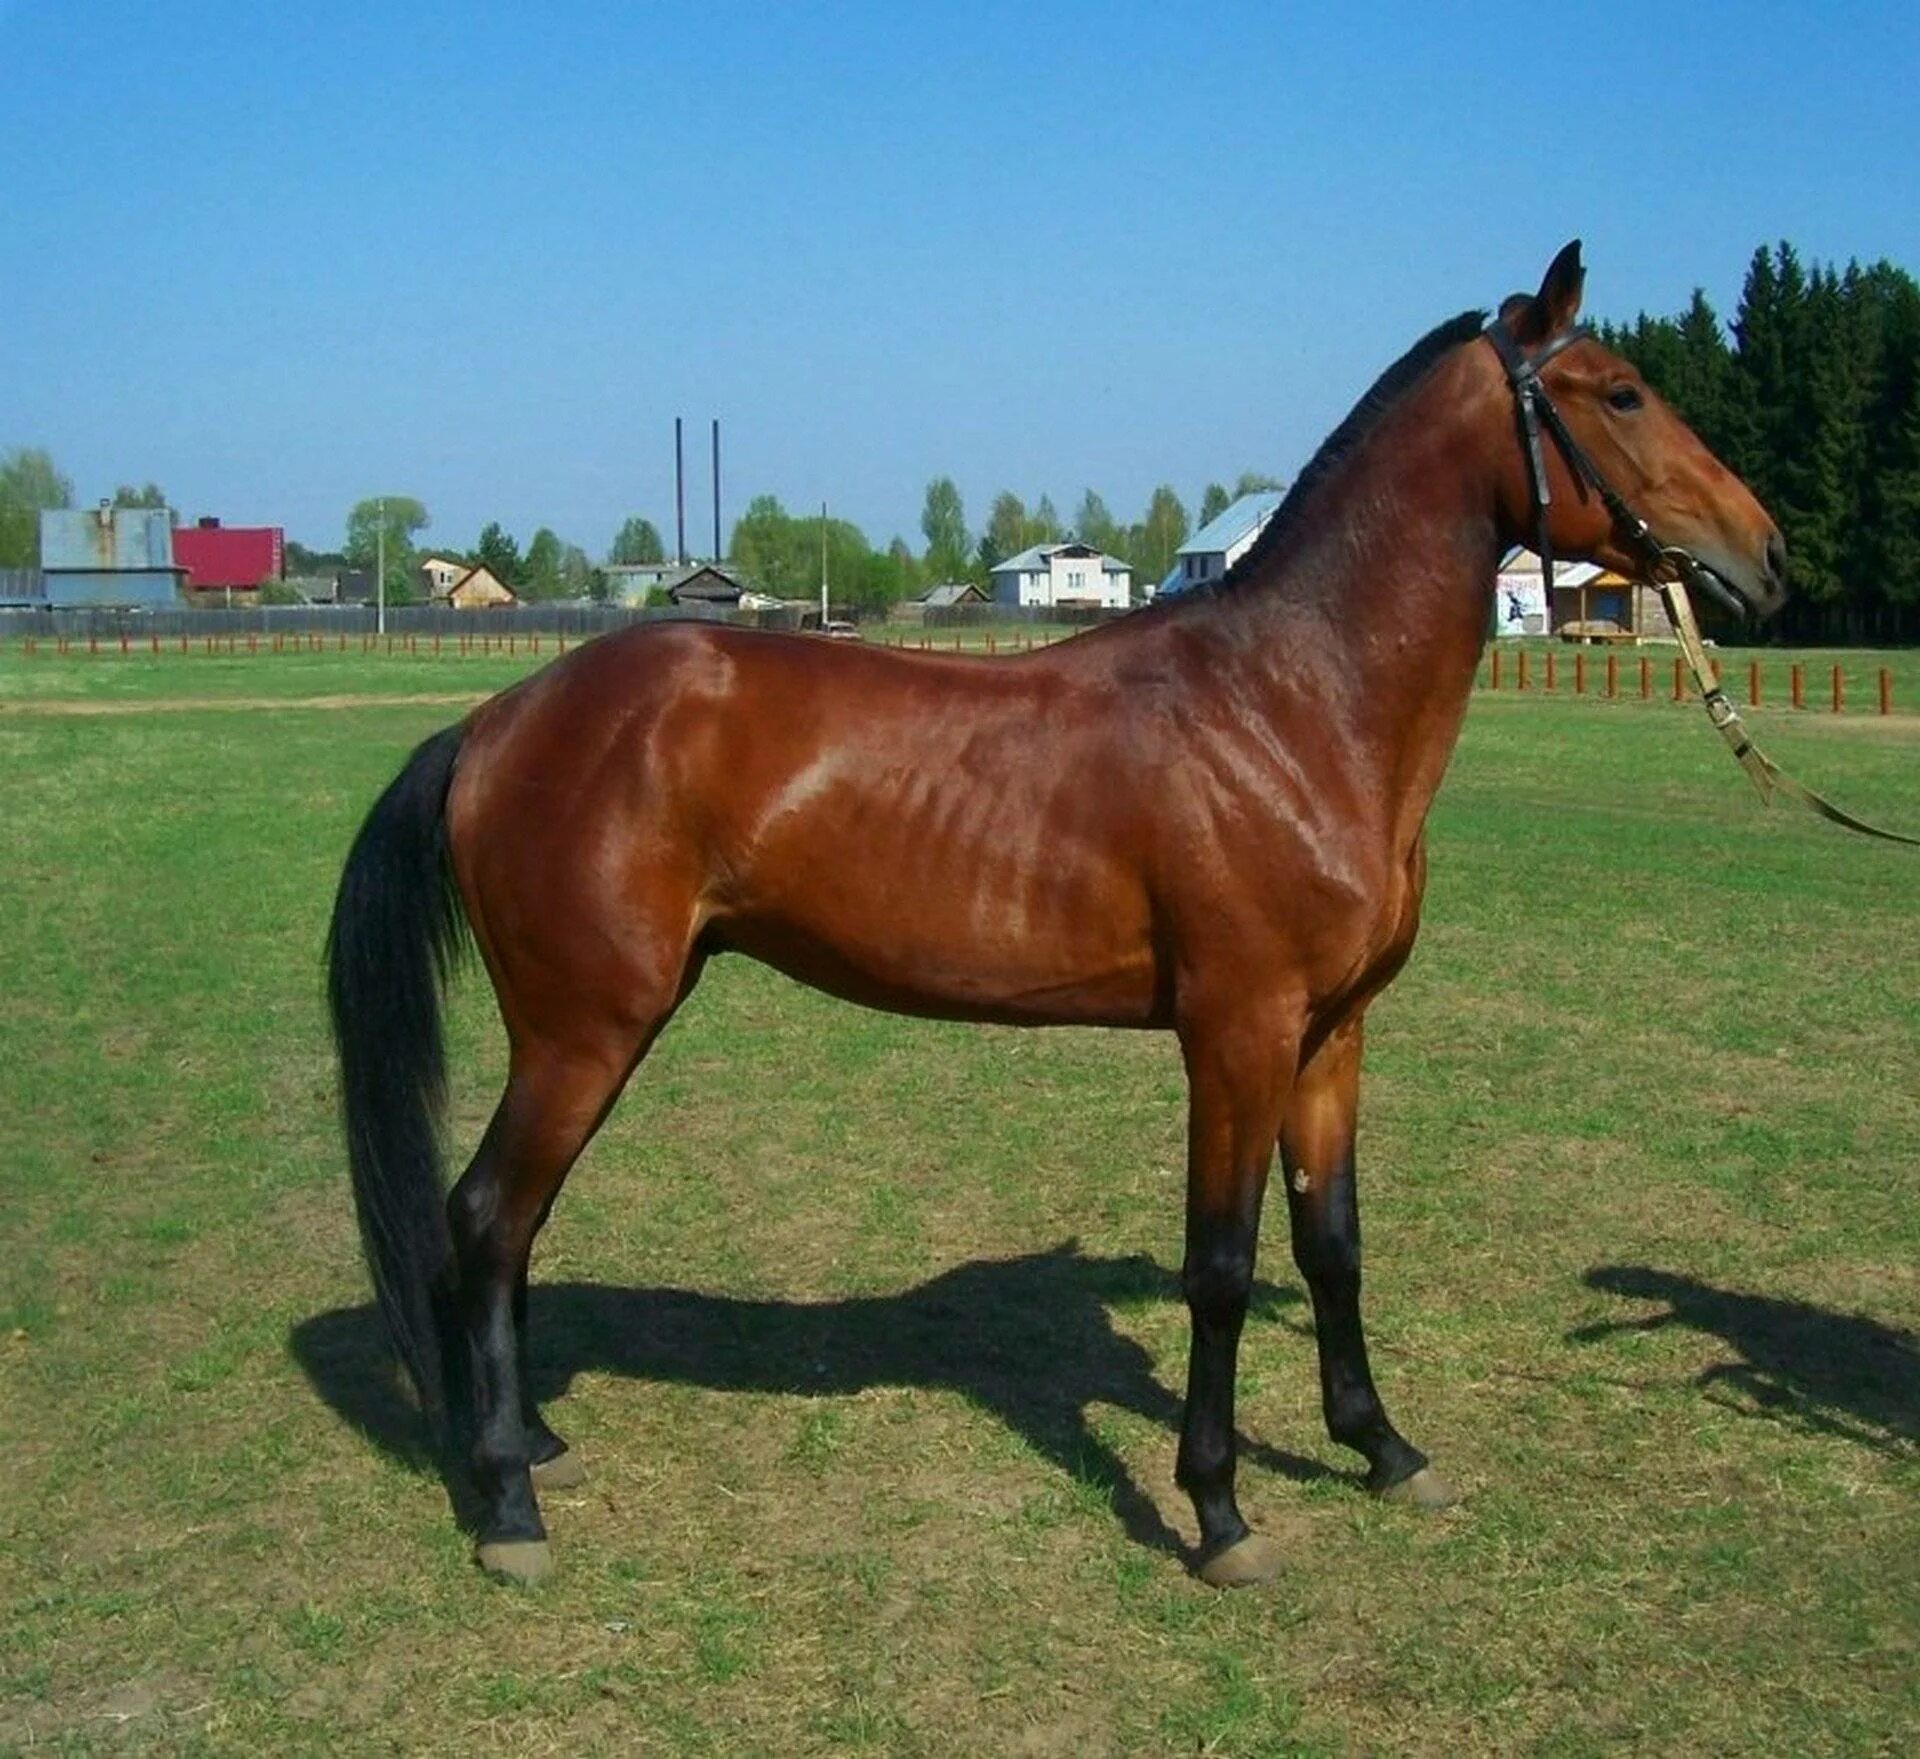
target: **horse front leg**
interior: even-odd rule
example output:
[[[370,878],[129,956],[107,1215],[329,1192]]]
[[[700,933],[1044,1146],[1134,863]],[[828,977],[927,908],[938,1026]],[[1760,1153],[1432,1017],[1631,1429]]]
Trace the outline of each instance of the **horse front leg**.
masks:
[[[1303,1066],[1287,1106],[1280,1141],[1295,1261],[1307,1284],[1314,1312],[1325,1422],[1332,1439],[1362,1454],[1369,1461],[1368,1489],[1387,1498],[1429,1508],[1446,1507],[1455,1497],[1421,1452],[1402,1437],[1387,1416],[1370,1371],[1360,1311],[1361,1255],[1355,1172],[1355,1137],[1363,1032],[1357,1017],[1330,1036]]]
[[[1194,1503],[1200,1531],[1197,1572],[1214,1586],[1240,1586],[1271,1580],[1282,1565],[1278,1546],[1250,1530],[1237,1505],[1234,1403],[1238,1348],[1254,1274],[1261,1205],[1298,1044],[1297,1023],[1283,1010],[1267,1010],[1190,1023],[1181,1032],[1190,1090],[1186,1246],[1182,1280],[1192,1324],[1187,1396],[1175,1477]]]

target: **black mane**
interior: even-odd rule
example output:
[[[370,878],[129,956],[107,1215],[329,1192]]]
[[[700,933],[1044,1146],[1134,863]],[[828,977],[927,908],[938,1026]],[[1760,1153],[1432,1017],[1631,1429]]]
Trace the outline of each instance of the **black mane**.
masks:
[[[1478,335],[1488,319],[1485,310],[1469,310],[1435,327],[1385,370],[1316,451],[1250,548],[1221,579],[1172,596],[1185,598],[1236,586],[1296,527],[1315,490],[1358,447],[1400,397],[1425,374],[1440,356]]]

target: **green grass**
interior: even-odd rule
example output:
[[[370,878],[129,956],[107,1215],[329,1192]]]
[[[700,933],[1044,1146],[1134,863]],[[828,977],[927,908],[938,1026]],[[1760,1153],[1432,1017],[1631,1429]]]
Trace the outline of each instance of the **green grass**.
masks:
[[[1920,1718],[1920,1081],[1920,859],[1759,804],[1695,711],[1479,696],[1434,819],[1426,931],[1411,968],[1372,1013],[1362,1149],[1371,1337],[1389,1406],[1469,1499],[1435,1520],[1366,1501],[1321,1430],[1305,1304],[1273,1216],[1242,1360],[1243,1501],[1297,1562],[1274,1590],[1222,1597],[1195,1585],[1154,1535],[1192,1530],[1170,1476],[1186,1323],[1176,1296],[1183,1096],[1174,1046],[1157,1036],[963,1029],[859,1013],[732,960],[716,965],[574,1175],[539,1251],[536,1358],[592,1482],[547,1502],[561,1570],[534,1595],[482,1582],[377,1363],[334,1120],[318,948],[346,840],[405,750],[454,711],[377,697],[494,687],[525,663],[338,656],[88,661],[1,655],[0,697],[369,697],[360,707],[0,717],[9,930],[0,940],[0,1375],[10,1476],[0,1507],[0,1751],[809,1753],[1871,1753],[1902,1749]],[[1756,721],[1776,758],[1859,812],[1920,825],[1920,724],[1765,712]],[[470,1146],[492,1103],[503,1054],[483,980],[454,1002],[455,1139]]]

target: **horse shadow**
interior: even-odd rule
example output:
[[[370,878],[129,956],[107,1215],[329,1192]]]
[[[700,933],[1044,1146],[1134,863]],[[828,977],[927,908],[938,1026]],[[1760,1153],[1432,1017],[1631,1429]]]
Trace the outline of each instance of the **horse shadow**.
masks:
[[[1584,1279],[1588,1287],[1629,1298],[1666,1302],[1666,1311],[1642,1318],[1596,1322],[1567,1333],[1570,1342],[1591,1342],[1622,1332],[1645,1332],[1676,1325],[1720,1337],[1737,1352],[1735,1359],[1714,1363],[1696,1377],[1695,1386],[1744,1396],[1744,1409],[1898,1457],[1920,1446],[1920,1339],[1865,1316],[1840,1313],[1801,1302],[1719,1289],[1688,1276],[1635,1265],[1607,1265],[1589,1269]]]
[[[1045,1252],[965,1263],[899,1293],[819,1301],[752,1300],[676,1287],[624,1288],[592,1283],[535,1284],[529,1293],[530,1376],[543,1407],[586,1371],[714,1390],[831,1397],[891,1386],[953,1391],[998,1419],[1061,1471],[1101,1489],[1124,1529],[1137,1543],[1185,1557],[1188,1549],[1088,1419],[1090,1407],[1107,1404],[1178,1431],[1183,1400],[1156,1378],[1147,1350],[1114,1328],[1112,1309],[1180,1299],[1177,1276],[1145,1256],[1093,1257],[1070,1242]],[[378,1447],[419,1471],[440,1470],[457,1514],[468,1519],[472,1508],[459,1474],[433,1456],[418,1411],[398,1383],[376,1308],[366,1303],[304,1319],[289,1334],[292,1353],[323,1400]],[[1320,1463],[1241,1436],[1242,1457],[1298,1482],[1345,1476]],[[1301,1292],[1260,1280],[1254,1288],[1249,1321],[1275,1321],[1304,1301]]]

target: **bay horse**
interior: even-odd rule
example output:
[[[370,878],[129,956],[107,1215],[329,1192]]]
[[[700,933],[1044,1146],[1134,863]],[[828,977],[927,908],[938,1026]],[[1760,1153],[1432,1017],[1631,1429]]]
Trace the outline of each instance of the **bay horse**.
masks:
[[[378,1303],[434,1432],[478,1490],[478,1563],[500,1578],[536,1581],[552,1563],[535,1487],[580,1481],[579,1463],[535,1408],[526,1370],[529,1252],[569,1169],[713,955],[742,953],[835,996],[901,1013],[963,1021],[1172,1030],[1190,1089],[1183,1287],[1193,1329],[1176,1473],[1198,1516],[1197,1574],[1217,1586],[1266,1580],[1281,1566],[1277,1545],[1248,1529],[1235,1500],[1234,1379],[1265,1187],[1278,1144],[1295,1259],[1312,1299],[1326,1428],[1366,1460],[1369,1490],[1423,1507],[1449,1502],[1449,1488],[1389,1420],[1370,1373],[1361,1322],[1355,1126],[1365,1012],[1413,947],[1426,872],[1424,822],[1468,707],[1502,555],[1523,538],[1636,575],[1645,559],[1567,456],[1574,443],[1654,531],[1760,614],[1783,600],[1781,538],[1765,511],[1628,365],[1575,326],[1584,277],[1577,240],[1554,259],[1537,292],[1438,326],[1387,371],[1312,460],[1263,533],[1225,579],[1020,658],[948,657],[690,622],[634,628],[589,642],[424,742],[371,810],[346,860],[329,935],[329,985],[354,1198]],[[444,1086],[439,993],[470,932],[494,987],[510,1047],[506,1087],[468,1168],[443,1199],[437,1141]],[[1532,374],[1560,421],[1544,456],[1519,374]]]

